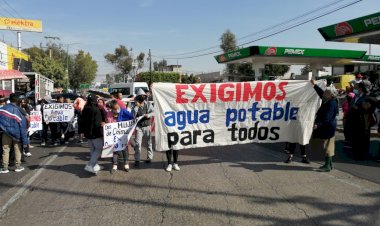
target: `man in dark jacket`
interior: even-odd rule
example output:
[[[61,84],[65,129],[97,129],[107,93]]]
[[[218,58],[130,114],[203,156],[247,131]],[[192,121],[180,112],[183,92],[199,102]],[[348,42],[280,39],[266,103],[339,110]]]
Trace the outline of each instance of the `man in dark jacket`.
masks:
[[[8,167],[9,163],[9,155],[11,147],[13,147],[15,154],[15,163],[16,167],[15,172],[20,172],[25,169],[21,166],[22,147],[28,147],[28,141],[26,131],[27,123],[26,119],[21,110],[17,105],[19,99],[17,94],[11,94],[9,99],[11,103],[6,105],[0,109],[0,128],[3,132],[2,136],[3,154],[3,167],[0,171],[0,173],[9,173]]]
[[[337,122],[336,117],[339,111],[338,107],[338,103],[336,97],[337,93],[335,87],[327,87],[324,91],[317,85],[316,85],[314,80],[310,81],[313,85],[315,90],[319,96],[322,100],[322,104],[318,110],[316,116],[314,125],[313,138],[317,143],[321,144],[322,148],[325,153],[325,164],[318,169],[324,172],[328,172],[332,170],[332,158],[335,154],[335,134]]]
[[[82,124],[84,128],[84,135],[88,140],[90,148],[90,160],[86,166],[85,170],[91,173],[97,173],[102,168],[96,163],[101,153],[103,146],[103,127],[105,123],[102,119],[102,114],[100,110],[97,106],[97,96],[90,94],[87,98],[86,104],[82,112]]]

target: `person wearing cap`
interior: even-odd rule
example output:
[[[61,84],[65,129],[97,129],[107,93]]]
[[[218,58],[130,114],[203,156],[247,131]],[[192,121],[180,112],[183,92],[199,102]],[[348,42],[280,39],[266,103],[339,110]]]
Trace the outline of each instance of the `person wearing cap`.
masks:
[[[133,145],[135,152],[135,166],[138,167],[141,159],[141,147],[144,135],[147,140],[148,146],[148,150],[146,163],[150,163],[153,159],[153,153],[151,137],[151,131],[150,120],[153,115],[153,106],[146,99],[146,93],[140,88],[137,93],[135,99],[135,106],[132,110],[132,115],[136,118],[141,117],[145,117],[137,123],[136,130],[135,141],[134,139]]]
[[[319,171],[324,172],[328,172],[332,170],[332,158],[335,154],[335,134],[336,130],[337,122],[336,118],[339,112],[338,106],[338,102],[336,98],[337,94],[335,87],[331,86],[323,90],[318,86],[314,80],[310,80],[315,90],[318,95],[322,100],[322,104],[316,113],[316,117],[314,122],[313,135],[313,143],[317,145],[314,146],[322,149],[325,154],[325,161],[324,165],[319,168]]]
[[[97,99],[96,95],[90,94],[87,98],[87,102],[83,109],[82,114],[82,121],[84,128],[84,136],[87,138],[90,149],[90,159],[86,166],[85,165],[85,170],[91,173],[98,174],[96,173],[102,169],[97,163],[98,159],[101,154],[103,147],[103,127],[105,123],[102,119],[102,114],[100,110],[97,106]]]
[[[19,95],[12,93],[10,96],[10,103],[6,105],[0,109],[0,128],[3,132],[2,136],[3,154],[3,167],[0,171],[0,173],[9,173],[8,167],[9,165],[9,155],[11,147],[13,147],[15,154],[15,163],[16,167],[15,172],[20,172],[25,169],[21,166],[22,147],[27,147],[28,141],[26,131],[26,126],[27,124],[26,119],[20,108],[17,105],[19,101]]]

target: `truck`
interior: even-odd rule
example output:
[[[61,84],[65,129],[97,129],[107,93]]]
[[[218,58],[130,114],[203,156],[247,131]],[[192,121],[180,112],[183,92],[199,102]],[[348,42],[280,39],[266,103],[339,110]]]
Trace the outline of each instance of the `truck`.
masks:
[[[149,91],[149,87],[147,83],[145,82],[134,82],[132,83],[119,83],[111,84],[109,88],[109,93],[122,93],[124,98],[128,98],[130,96],[136,96],[137,93],[139,89],[142,89],[144,92],[148,92]]]
[[[27,89],[27,90],[24,91],[29,100],[34,103],[37,103],[39,99],[41,99],[46,96],[48,95],[50,96],[54,91],[54,81],[38,73],[32,72],[23,72],[24,75],[28,77],[29,81],[29,89],[26,85]]]

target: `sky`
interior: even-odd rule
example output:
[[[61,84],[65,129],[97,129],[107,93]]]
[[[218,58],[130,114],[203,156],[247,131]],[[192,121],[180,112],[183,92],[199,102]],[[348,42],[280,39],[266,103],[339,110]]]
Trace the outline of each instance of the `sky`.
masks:
[[[104,61],[104,55],[113,52],[116,47],[123,45],[133,49],[133,55],[142,52],[147,53],[150,48],[155,62],[165,58],[169,64],[179,64],[183,66],[183,71],[190,73],[203,73],[222,70],[224,66],[218,65],[213,57],[215,54],[188,59],[169,59],[169,55],[185,53],[220,45],[220,35],[229,28],[238,38],[254,33],[324,6],[337,0],[240,0],[114,0],[107,1],[89,0],[0,0],[0,17],[19,17],[27,19],[40,19],[43,23],[43,33],[22,32],[22,47],[27,48],[33,46],[46,45],[45,36],[58,36],[62,44],[73,44],[69,46],[69,53],[74,54],[80,50],[88,51],[98,63],[98,81],[106,74],[114,72],[114,67]],[[324,26],[378,12],[380,8],[379,0],[362,0],[361,2],[291,30],[282,33],[250,44],[257,45],[350,49],[359,50],[368,50],[370,46],[363,44],[356,44],[325,42],[317,29]],[[15,46],[17,41],[15,32],[9,31],[0,31],[0,39]],[[355,0],[343,0],[330,8],[321,10],[318,14]],[[380,55],[380,46],[372,46],[371,53]],[[239,44],[254,40],[258,36],[251,36],[238,42]],[[203,53],[219,51],[217,47]],[[145,63],[144,70],[149,66]]]

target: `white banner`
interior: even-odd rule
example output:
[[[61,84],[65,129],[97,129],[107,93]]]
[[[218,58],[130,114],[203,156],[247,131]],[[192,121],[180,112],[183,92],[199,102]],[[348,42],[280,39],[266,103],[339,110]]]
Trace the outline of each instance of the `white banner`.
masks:
[[[41,111],[31,111],[30,114],[30,122],[29,131],[38,131],[43,129],[42,120],[42,116]]]
[[[132,135],[139,120],[140,120],[144,117],[141,117],[136,119],[127,121],[111,123],[107,123],[103,128],[104,140],[104,147],[108,147],[112,146],[114,147],[114,151],[118,151],[125,150]]]
[[[63,122],[69,122],[73,121],[75,115],[74,114],[74,109],[73,104],[65,103],[55,103],[51,104],[45,104],[43,107],[43,116],[45,121],[50,123]]]
[[[320,105],[320,99],[309,81],[263,81],[261,82],[227,83],[211,84],[180,84],[158,83],[153,85],[153,94],[155,106],[155,142],[157,151],[165,151],[171,147],[178,150],[201,147],[253,143],[293,142],[303,144],[308,144],[312,134],[315,115]]]

